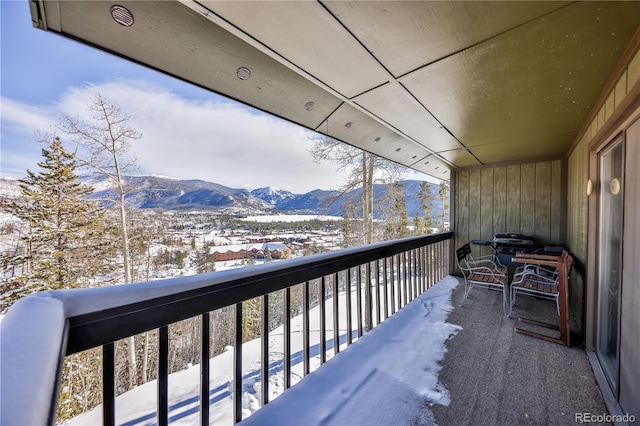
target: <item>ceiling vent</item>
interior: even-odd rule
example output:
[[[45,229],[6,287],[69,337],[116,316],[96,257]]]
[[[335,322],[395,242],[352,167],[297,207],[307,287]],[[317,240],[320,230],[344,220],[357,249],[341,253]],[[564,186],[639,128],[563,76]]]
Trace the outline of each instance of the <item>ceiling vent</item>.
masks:
[[[110,8],[112,18],[119,24],[128,27],[132,26],[134,23],[134,18],[132,13],[126,8],[119,5],[115,5]]]

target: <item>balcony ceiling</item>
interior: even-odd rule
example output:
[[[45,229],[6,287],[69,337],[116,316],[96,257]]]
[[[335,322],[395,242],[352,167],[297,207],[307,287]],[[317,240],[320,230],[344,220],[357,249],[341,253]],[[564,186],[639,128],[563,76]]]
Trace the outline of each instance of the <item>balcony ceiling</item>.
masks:
[[[448,179],[450,169],[490,163],[562,157],[571,145],[627,45],[640,25],[640,2],[522,2],[450,2],[244,1],[47,1],[31,4],[34,25],[116,54],[439,178]],[[126,7],[133,15],[133,25],[126,27],[114,21],[109,10],[114,3]],[[238,68],[248,68],[250,79],[238,79]]]

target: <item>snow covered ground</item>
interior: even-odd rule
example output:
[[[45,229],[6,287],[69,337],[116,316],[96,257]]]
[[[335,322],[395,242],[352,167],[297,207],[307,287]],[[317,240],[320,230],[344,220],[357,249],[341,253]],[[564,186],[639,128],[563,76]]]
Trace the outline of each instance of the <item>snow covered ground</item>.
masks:
[[[446,341],[458,332],[461,327],[445,322],[452,310],[451,293],[458,283],[454,277],[447,277],[338,355],[334,357],[333,341],[327,341],[327,363],[320,367],[319,352],[319,316],[317,307],[311,311],[311,374],[298,384],[303,375],[302,342],[302,316],[292,318],[292,384],[296,384],[281,397],[277,398],[283,389],[283,332],[281,327],[271,332],[269,337],[270,357],[270,374],[269,387],[271,402],[253,416],[260,406],[260,338],[243,344],[243,416],[247,425],[268,424],[398,424],[433,423],[433,417],[427,406],[431,404],[449,405],[448,392],[438,383],[439,362],[444,358]],[[169,376],[169,419],[172,424],[197,425],[199,418],[199,364]],[[232,395],[233,347],[210,360],[210,425],[233,424]],[[151,381],[116,398],[116,424],[128,426],[156,424],[156,381]],[[69,421],[68,425],[92,425],[101,423],[101,406]],[[346,301],[344,292],[339,297],[341,349],[346,347]],[[327,304],[327,337],[332,338],[332,304],[330,299]]]
[[[266,223],[271,222],[298,222],[315,220],[328,221],[332,220],[335,221],[340,221],[344,219],[338,216],[318,215],[300,215],[281,214],[277,215],[270,215],[248,216],[240,220],[247,221],[253,221]]]

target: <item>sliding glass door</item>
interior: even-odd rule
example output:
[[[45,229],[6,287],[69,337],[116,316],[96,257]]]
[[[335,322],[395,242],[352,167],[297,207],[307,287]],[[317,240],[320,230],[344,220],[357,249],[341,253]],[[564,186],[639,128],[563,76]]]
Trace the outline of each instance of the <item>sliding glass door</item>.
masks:
[[[613,392],[616,397],[619,390],[620,352],[620,325],[622,277],[622,267],[624,192],[624,143],[622,138],[614,141],[599,153],[600,191],[599,201],[598,282],[597,331],[596,352]]]

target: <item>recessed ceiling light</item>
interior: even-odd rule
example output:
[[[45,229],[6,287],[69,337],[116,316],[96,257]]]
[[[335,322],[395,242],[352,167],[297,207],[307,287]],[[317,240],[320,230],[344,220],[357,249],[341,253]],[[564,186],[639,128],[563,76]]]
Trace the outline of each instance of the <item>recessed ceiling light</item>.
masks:
[[[424,163],[425,165],[429,164],[429,161],[428,161]]]
[[[237,77],[242,80],[247,80],[251,77],[251,73],[249,69],[245,67],[241,67],[237,69]]]
[[[134,23],[134,18],[132,13],[126,8],[122,6],[118,5],[113,5],[110,10],[112,18],[118,23],[126,27],[131,27]]]
[[[412,156],[412,160],[413,159],[417,158],[417,155],[413,155],[415,156]]]
[[[400,147],[395,150],[397,152],[401,151],[401,148]]]
[[[379,142],[381,138],[380,137],[376,137],[374,140],[374,142]]]
[[[314,102],[307,102],[304,107],[305,109],[305,110],[309,111],[313,110],[315,106]]]
[[[345,125],[346,128],[350,129],[352,127],[353,123],[351,122],[347,122]]]
[[[436,170],[439,169],[439,166],[436,166],[435,168]]]

